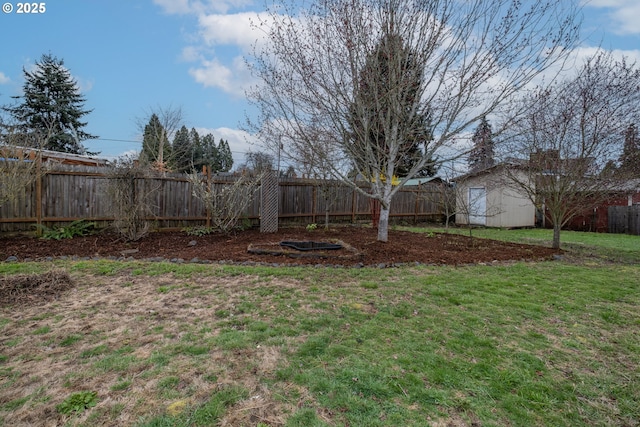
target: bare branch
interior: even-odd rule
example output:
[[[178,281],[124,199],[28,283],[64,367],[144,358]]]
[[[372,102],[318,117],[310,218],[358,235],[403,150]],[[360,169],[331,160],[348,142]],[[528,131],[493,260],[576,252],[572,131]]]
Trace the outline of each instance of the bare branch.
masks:
[[[577,2],[540,0],[527,2],[505,0],[314,0],[308,9],[300,9],[297,3],[275,4],[268,18],[257,23],[260,28],[266,28],[267,44],[256,51],[250,65],[263,84],[248,94],[260,113],[258,120],[247,124],[269,146],[284,143],[283,151],[291,158],[301,145],[316,159],[321,159],[332,175],[358,191],[380,201],[382,206],[378,239],[386,241],[389,210],[392,198],[406,181],[435,162],[448,160],[455,138],[484,116],[501,108],[508,99],[550,67],[561,64],[578,39]],[[411,146],[417,142],[420,150],[399,185],[394,186],[393,181]],[[354,168],[372,182],[372,193],[365,193],[357,184],[355,175],[348,173]],[[355,151],[354,141],[360,141]]]
[[[586,61],[576,76],[559,81],[552,86],[535,90],[520,99],[521,109],[526,110],[526,114],[511,121],[512,125],[508,133],[503,134],[502,148],[504,160],[515,162],[517,166],[511,176],[511,181],[549,216],[554,226],[554,247],[560,247],[560,229],[575,216],[611,197],[624,188],[626,181],[633,177],[634,168],[617,168],[615,162],[622,155],[626,132],[630,123],[637,123],[640,118],[640,70],[633,64],[614,60],[611,53],[599,52]]]

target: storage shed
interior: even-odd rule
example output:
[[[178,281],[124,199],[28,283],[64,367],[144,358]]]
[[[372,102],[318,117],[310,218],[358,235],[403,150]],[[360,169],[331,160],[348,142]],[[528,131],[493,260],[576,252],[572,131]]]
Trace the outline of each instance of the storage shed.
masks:
[[[510,165],[500,164],[475,172],[466,174],[454,179],[456,194],[456,223],[465,225],[469,224],[482,226],[507,228],[516,227],[534,227],[536,220],[536,208],[525,192],[517,187],[511,177],[516,176],[520,179],[525,179],[526,175],[518,170],[518,165]]]

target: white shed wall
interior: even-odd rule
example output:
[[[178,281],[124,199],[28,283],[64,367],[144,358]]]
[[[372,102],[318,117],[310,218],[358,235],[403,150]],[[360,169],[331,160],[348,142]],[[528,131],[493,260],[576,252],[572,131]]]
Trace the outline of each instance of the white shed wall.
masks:
[[[486,188],[486,227],[531,227],[535,225],[535,206],[527,196],[509,183],[508,179],[500,168],[495,168],[485,173],[470,177],[457,183],[457,203],[463,204],[456,214],[456,224],[468,224],[469,188]]]

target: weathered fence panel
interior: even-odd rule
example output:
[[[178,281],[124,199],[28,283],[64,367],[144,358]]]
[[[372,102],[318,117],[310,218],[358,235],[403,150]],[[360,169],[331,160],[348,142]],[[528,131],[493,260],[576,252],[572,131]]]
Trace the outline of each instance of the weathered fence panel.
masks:
[[[632,206],[608,206],[608,231],[611,233],[623,233],[635,235],[640,235],[640,205],[636,205]]]
[[[115,219],[108,191],[110,180],[116,179],[107,168],[90,166],[58,165],[43,172],[38,180],[27,188],[12,201],[0,206],[0,232],[16,232],[33,231],[38,223],[48,227],[59,226],[80,219],[96,222],[98,227],[105,227]],[[324,223],[327,212],[331,222],[354,222],[371,219],[371,200],[359,192],[336,181],[327,181],[300,179],[281,179],[278,188],[278,209],[280,222]],[[127,178],[133,180],[135,194],[145,195],[147,218],[158,229],[189,227],[208,224],[209,213],[203,202],[193,195],[192,185],[184,174],[164,174],[159,176]],[[402,188],[394,198],[391,207],[392,220],[416,221],[438,220],[443,216],[442,191],[447,191],[446,186],[435,184],[423,185],[419,187]],[[260,217],[261,200],[257,195],[243,214],[256,226]],[[236,180],[233,176],[204,177],[214,191]],[[363,190],[367,192],[366,183]]]

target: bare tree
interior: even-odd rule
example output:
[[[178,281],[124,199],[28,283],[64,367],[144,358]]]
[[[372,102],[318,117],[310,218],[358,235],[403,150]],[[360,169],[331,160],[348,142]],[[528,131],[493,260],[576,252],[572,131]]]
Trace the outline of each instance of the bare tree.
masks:
[[[452,182],[454,178],[461,174],[456,169],[453,161],[448,163],[443,163],[439,169],[439,175],[444,181],[438,185],[437,191],[427,191],[423,194],[420,194],[420,198],[430,203],[435,203],[444,215],[444,220],[445,230],[448,231],[451,220],[458,213],[457,209],[461,206],[457,198],[457,193],[455,190],[455,186]]]
[[[320,156],[327,145],[342,154],[338,162],[325,162],[333,175],[364,195],[381,201],[378,241],[387,241],[390,201],[405,182],[436,159],[449,160],[454,156],[448,152],[456,136],[496,109],[534,78],[562,61],[573,47],[578,37],[575,1],[458,0],[314,0],[308,8],[301,8],[298,2],[276,3],[266,19],[257,22],[256,27],[265,29],[267,42],[257,49],[250,63],[262,84],[248,94],[260,113],[258,120],[248,123],[249,130],[257,133],[265,144],[273,146],[283,141],[295,141]],[[421,134],[420,149],[413,155],[411,166],[398,185],[393,186],[393,178],[415,140]],[[348,171],[354,167],[373,184],[371,193],[358,187],[356,178]],[[364,87],[380,92],[362,97]],[[396,40],[385,44],[385,38]]]
[[[535,90],[520,101],[527,114],[514,121],[508,133],[503,134],[502,151],[504,156],[515,156],[523,160],[510,176],[511,182],[526,194],[549,218],[553,224],[553,248],[560,248],[560,229],[574,217],[589,208],[594,207],[613,194],[629,176],[621,170],[616,173],[607,172],[608,167],[623,151],[624,135],[629,123],[636,122],[640,116],[640,70],[625,60],[616,61],[610,53],[601,51],[587,60],[574,77],[564,79],[548,87]]]
[[[172,141],[175,134],[183,124],[183,113],[181,107],[174,107],[172,106],[164,107],[159,106],[149,110],[147,115],[143,118],[138,119],[138,126],[143,136],[143,147],[140,158],[141,161],[150,163],[156,169],[160,171],[166,171],[171,169],[172,158],[170,141]]]
[[[272,154],[260,151],[248,152],[245,155],[245,161],[244,165],[240,165],[237,169],[241,170],[250,175],[261,175],[268,171],[276,170],[275,160]]]

